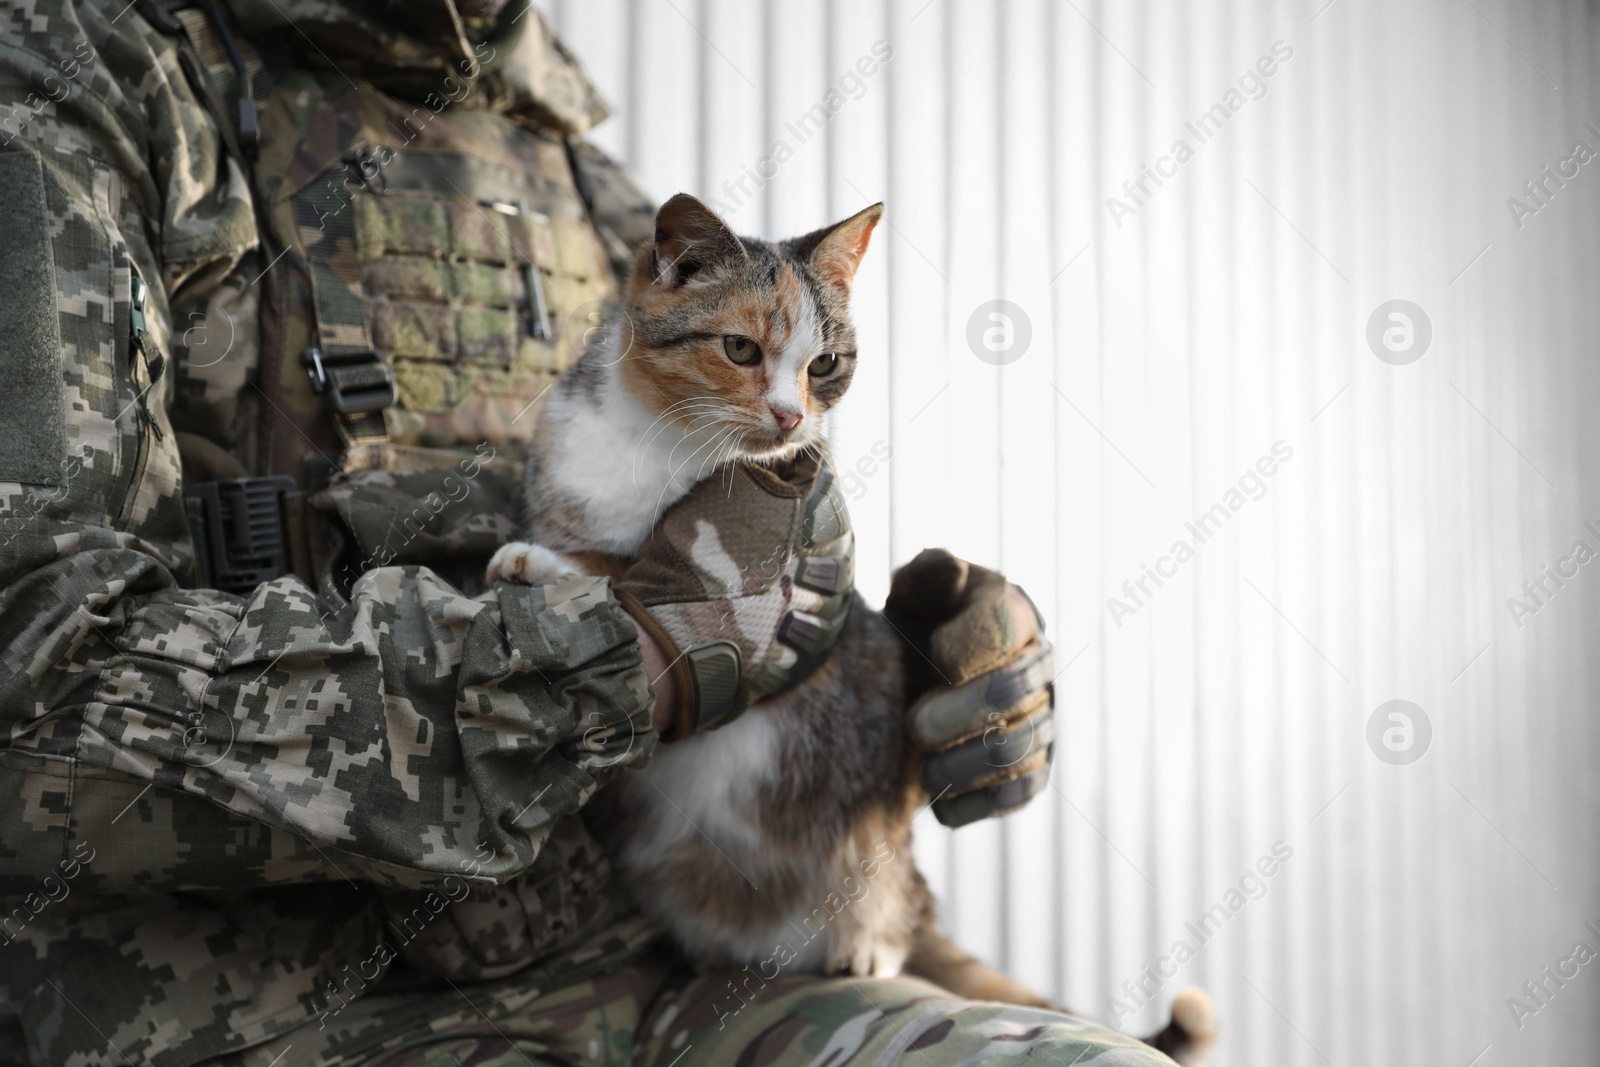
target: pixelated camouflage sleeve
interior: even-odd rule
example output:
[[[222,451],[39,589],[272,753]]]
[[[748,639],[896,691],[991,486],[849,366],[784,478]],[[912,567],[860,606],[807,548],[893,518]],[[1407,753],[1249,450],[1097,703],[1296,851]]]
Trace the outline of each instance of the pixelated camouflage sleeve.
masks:
[[[614,765],[642,755],[650,705],[633,627],[601,579],[585,578],[467,598],[422,566],[378,568],[359,579],[348,607],[330,610],[294,577],[267,583],[247,599],[181,587],[192,563],[170,421],[172,336],[166,295],[193,278],[218,277],[256,242],[246,188],[178,67],[173,45],[123,6],[46,2],[0,11],[0,382],[0,895],[29,890],[86,842],[97,857],[88,875],[99,892],[243,886],[347,877],[418,888],[455,874],[485,883],[508,880],[529,865],[558,818],[577,809]],[[138,279],[148,284],[145,343],[135,343]]]

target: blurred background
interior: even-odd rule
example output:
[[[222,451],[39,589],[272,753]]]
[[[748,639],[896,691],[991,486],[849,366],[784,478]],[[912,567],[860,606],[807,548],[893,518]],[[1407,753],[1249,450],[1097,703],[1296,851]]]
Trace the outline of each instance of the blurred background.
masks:
[[[1153,1030],[1180,985],[1202,984],[1220,1004],[1225,1065],[1600,1063],[1600,749],[1594,648],[1600,608],[1600,462],[1595,446],[1600,265],[1600,36],[1593,4],[1496,0],[1168,3],[1019,0],[567,0],[544,8],[619,110],[596,134],[657,196],[693,191],[749,234],[795,236],[882,199],[888,206],[854,291],[862,358],[833,440],[861,541],[860,585],[880,601],[891,569],[930,544],[1004,570],[1034,595],[1057,643],[1060,723],[1052,788],[1017,816],[951,833],[920,818],[917,853],[958,942],[1079,1011],[1135,1032]]]

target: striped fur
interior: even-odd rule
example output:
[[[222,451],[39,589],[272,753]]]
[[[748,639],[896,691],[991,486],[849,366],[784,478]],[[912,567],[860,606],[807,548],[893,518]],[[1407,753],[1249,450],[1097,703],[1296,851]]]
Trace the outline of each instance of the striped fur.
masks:
[[[902,645],[885,619],[857,600],[837,652],[802,684],[757,705],[735,723],[659,749],[647,767],[625,774],[585,809],[645,911],[670,930],[682,951],[697,964],[863,975],[916,974],[966,997],[1042,1006],[1048,1002],[952,945],[938,927],[931,895],[911,859],[911,820],[924,798],[905,736]],[[827,412],[845,395],[856,365],[855,335],[847,312],[850,286],[882,205],[800,238],[776,243],[736,236],[700,201],[680,194],[660,209],[656,238],[638,251],[621,312],[547,400],[528,463],[526,525],[535,544],[508,545],[495,558],[490,575],[536,581],[565,569],[610,574],[635,553],[664,510],[729,461],[771,462],[824,444]],[[1158,1039],[1185,1063],[1190,1035],[1177,1018]],[[742,366],[723,347],[730,336],[758,344],[761,358]],[[813,375],[807,369],[827,354],[838,360],[829,374]]]

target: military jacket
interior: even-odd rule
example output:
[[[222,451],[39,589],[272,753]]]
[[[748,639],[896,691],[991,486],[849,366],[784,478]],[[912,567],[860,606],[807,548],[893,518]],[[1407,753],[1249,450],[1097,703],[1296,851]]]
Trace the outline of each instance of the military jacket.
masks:
[[[510,909],[503,936],[468,945],[471,969],[493,975],[535,961],[557,975],[602,966],[648,935],[616,920],[628,909],[574,813],[611,774],[648,753],[650,700],[634,629],[601,578],[465,593],[442,566],[510,535],[510,482],[530,405],[571,355],[571,340],[609,291],[611,269],[649,229],[650,205],[583,136],[605,107],[536,13],[476,28],[447,0],[396,7],[317,0],[233,0],[223,39],[160,24],[176,5],[40,1],[0,4],[0,599],[0,1062],[189,1064],[313,1022],[382,980],[408,948],[439,940],[455,904]],[[390,353],[400,402],[383,417],[388,457],[307,504],[346,519],[341,559],[362,561],[345,582],[278,577],[241,596],[200,587],[183,494],[184,464],[199,441],[252,474],[299,474],[346,447],[299,361],[315,347],[371,345]],[[226,120],[245,96],[259,117],[259,135]]]

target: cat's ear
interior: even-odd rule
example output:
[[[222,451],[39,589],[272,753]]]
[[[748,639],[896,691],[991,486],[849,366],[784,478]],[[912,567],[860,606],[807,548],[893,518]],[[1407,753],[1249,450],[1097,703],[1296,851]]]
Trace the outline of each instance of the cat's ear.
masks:
[[[872,233],[883,212],[882,202],[871,206],[843,221],[795,239],[793,243],[795,250],[825,282],[848,291]]]
[[[655,242],[652,272],[654,282],[671,287],[681,285],[699,270],[730,258],[744,256],[744,246],[717,214],[695,197],[679,192],[659,209],[656,219]]]

